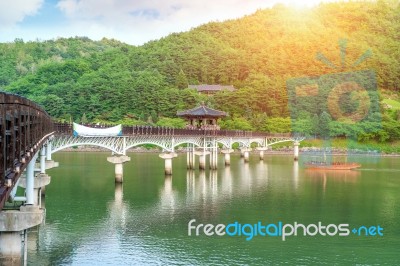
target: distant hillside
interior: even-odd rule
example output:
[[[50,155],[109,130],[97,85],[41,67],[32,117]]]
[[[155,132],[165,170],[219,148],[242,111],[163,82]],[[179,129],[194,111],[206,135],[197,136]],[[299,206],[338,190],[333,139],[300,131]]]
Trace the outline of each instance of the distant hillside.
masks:
[[[279,5],[236,20],[206,24],[187,32],[172,34],[159,40],[137,47],[106,39],[95,42],[83,37],[40,42],[26,42],[17,39],[14,43],[0,44],[0,88],[24,95],[40,103],[55,117],[66,120],[103,121],[131,123],[155,123],[163,117],[174,117],[177,110],[191,107],[205,100],[213,107],[227,111],[231,116],[223,123],[223,127],[273,131],[286,130],[291,125],[285,120],[279,130],[268,123],[268,119],[283,119],[289,116],[287,105],[286,80],[291,77],[314,76],[323,74],[361,69],[372,69],[376,71],[380,88],[396,92],[400,91],[400,1],[375,1],[322,4],[312,10],[302,11]],[[234,92],[223,92],[209,98],[199,95],[192,90],[184,89],[189,84],[204,84],[233,84],[238,90]],[[316,54],[321,53],[335,65],[340,66],[341,60],[338,39],[348,39],[345,67],[333,70],[316,59]],[[367,49],[371,49],[373,56],[356,67],[351,66]]]

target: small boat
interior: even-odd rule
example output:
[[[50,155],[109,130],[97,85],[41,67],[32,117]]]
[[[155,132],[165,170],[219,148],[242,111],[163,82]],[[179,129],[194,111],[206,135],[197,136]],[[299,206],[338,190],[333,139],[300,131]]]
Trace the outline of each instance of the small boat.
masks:
[[[304,164],[307,169],[318,170],[350,170],[361,167],[361,164],[357,163],[347,163],[347,159],[346,157],[346,162],[336,162],[328,163],[326,159],[326,155],[324,152],[324,161],[313,160]]]
[[[311,162],[307,162],[304,164],[307,169],[320,170],[349,170],[361,167],[361,164],[357,163],[348,163],[336,162],[332,163],[313,161],[309,161]]]

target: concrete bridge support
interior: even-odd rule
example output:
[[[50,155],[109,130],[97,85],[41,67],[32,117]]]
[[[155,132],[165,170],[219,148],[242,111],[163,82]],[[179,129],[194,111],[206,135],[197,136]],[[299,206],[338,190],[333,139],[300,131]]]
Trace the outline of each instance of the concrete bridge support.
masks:
[[[259,148],[255,148],[259,151],[259,156],[260,160],[264,160],[264,152],[268,150],[268,147],[257,147]]]
[[[44,210],[39,208],[39,206],[21,206],[19,210],[9,210],[0,212],[0,265],[21,265],[24,252],[27,248],[27,230],[42,223],[44,216]]]
[[[34,175],[35,163],[38,156],[38,154],[36,153],[28,164],[26,170],[26,183],[25,187],[26,199],[26,205],[34,205],[35,203],[35,192],[37,192],[34,188]]]
[[[112,156],[107,158],[107,161],[114,164],[115,166],[115,183],[123,183],[123,164],[126,162],[131,160],[131,158],[125,155],[121,156]]]
[[[294,144],[294,160],[297,161],[299,157],[299,147],[300,143],[297,141],[295,141]]]
[[[213,147],[210,154],[210,169],[215,170],[217,169],[218,161],[218,151],[217,147]]]
[[[244,161],[245,163],[249,162],[249,152],[253,150],[250,148],[242,148],[241,151],[243,154]]]
[[[20,178],[19,185],[25,188],[26,198],[25,206],[21,206],[19,210],[2,210],[0,213],[0,265],[21,265],[27,246],[27,230],[42,223],[44,216],[44,210],[40,208],[40,198],[39,191],[41,187],[50,183],[50,177],[45,174],[40,174],[35,178],[34,173],[36,160],[38,157],[38,153],[36,153],[28,164],[26,170],[26,178]]]
[[[46,156],[46,151],[44,147],[40,150],[40,172],[41,174],[45,174],[46,166],[45,162]]]
[[[178,156],[177,155],[176,153],[162,153],[164,154],[160,154],[159,157],[165,160],[165,171],[164,171],[166,176],[168,176],[172,175],[172,159]]]
[[[33,205],[41,207],[41,197],[42,193],[38,193],[41,191],[48,185],[49,185],[51,181],[51,177],[49,175],[40,173],[33,178]],[[22,177],[21,177],[19,182],[19,186],[26,189],[26,191],[27,199],[26,204],[30,204],[28,202],[28,174],[26,178]]]
[[[46,166],[46,147],[42,147],[42,149],[40,151],[40,174],[45,174]],[[44,185],[41,189],[41,195],[45,195],[45,187]]]
[[[195,151],[195,154],[199,156],[199,169],[201,170],[205,170],[206,168],[206,156],[211,153],[208,151],[202,150],[204,151]]]
[[[46,155],[45,164],[46,165],[45,167],[46,171],[48,169],[54,168],[59,166],[59,163],[52,160],[52,143],[50,140],[45,146],[45,157]]]
[[[195,159],[194,146],[193,144],[189,144],[187,149],[187,169],[192,170],[195,168]]]
[[[46,146],[46,160],[48,161],[52,161],[52,143],[53,142],[49,141]]]
[[[229,166],[230,164],[230,154],[235,150],[231,149],[225,149],[220,151],[224,154],[224,158],[225,166]]]

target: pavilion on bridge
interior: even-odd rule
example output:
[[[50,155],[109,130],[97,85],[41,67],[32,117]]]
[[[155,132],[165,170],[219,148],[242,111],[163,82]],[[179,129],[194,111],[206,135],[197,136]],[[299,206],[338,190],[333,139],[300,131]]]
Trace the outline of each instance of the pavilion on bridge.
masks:
[[[189,122],[185,128],[195,130],[193,129],[208,130],[219,130],[220,128],[217,123],[218,119],[228,116],[225,112],[218,110],[213,109],[206,106],[203,103],[201,106],[185,111],[177,112],[177,116],[185,118]]]

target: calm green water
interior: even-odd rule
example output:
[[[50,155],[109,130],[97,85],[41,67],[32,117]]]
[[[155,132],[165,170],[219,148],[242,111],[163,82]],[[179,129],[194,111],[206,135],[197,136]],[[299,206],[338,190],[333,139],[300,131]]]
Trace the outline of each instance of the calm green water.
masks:
[[[263,163],[254,154],[249,164],[244,164],[238,155],[233,155],[231,168],[224,168],[222,158],[217,172],[186,172],[186,157],[183,153],[173,161],[173,178],[165,178],[163,172],[163,161],[155,154],[130,154],[131,161],[124,165],[124,183],[121,188],[114,185],[114,166],[106,161],[107,153],[60,153],[54,155],[54,160],[60,162],[60,168],[48,170],[53,180],[46,190],[45,206],[47,210],[46,223],[35,232],[30,232],[29,239],[28,261],[29,265],[204,265],[215,265],[338,264],[381,264],[394,265],[400,263],[400,158],[378,158],[364,157],[352,158],[364,164],[360,171],[330,172],[310,172],[302,168],[302,162],[296,165],[291,156],[268,155]],[[237,221],[241,223],[276,223],[280,221],[292,224],[296,221],[305,224],[318,223],[331,224],[349,223],[350,227],[379,225],[384,228],[384,236],[380,237],[350,235],[346,237],[306,236],[288,237],[285,242],[279,237],[257,236],[248,242],[244,236],[188,236],[188,221],[196,219],[197,223],[228,224]]]

